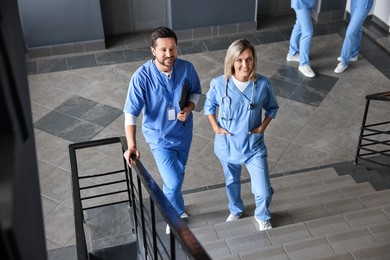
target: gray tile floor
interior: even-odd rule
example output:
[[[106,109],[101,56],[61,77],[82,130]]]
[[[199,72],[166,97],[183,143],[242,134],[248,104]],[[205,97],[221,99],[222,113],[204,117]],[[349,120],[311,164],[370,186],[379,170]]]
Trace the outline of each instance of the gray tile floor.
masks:
[[[255,45],[258,53],[258,72],[271,78],[278,97],[280,109],[276,119],[272,121],[266,133],[266,140],[271,177],[289,172],[354,160],[366,95],[390,90],[390,54],[368,37],[364,37],[358,62],[351,65],[345,73],[337,74],[333,73],[341,47],[345,22],[316,26],[311,52],[311,64],[318,77],[306,80],[297,70],[297,64],[285,61],[293,17],[286,17],[282,25],[278,23],[244,35],[230,35],[216,39],[200,39],[179,43],[182,58],[191,61],[198,71],[201,80],[203,93],[207,92],[210,80],[223,73],[223,61],[228,44],[239,37],[249,38]],[[35,134],[47,246],[48,250],[75,245],[68,145],[77,142],[124,135],[122,111],[129,81],[132,74],[150,55],[145,35],[137,35],[131,45],[131,38],[124,41],[113,42],[106,52],[90,53],[81,56],[53,57],[27,60],[29,75],[31,105],[35,127]],[[221,185],[224,181],[220,164],[213,152],[213,132],[205,116],[201,113],[194,113],[194,135],[183,190],[193,190],[208,186]],[[160,185],[162,183],[148,147],[139,130],[137,136],[142,161]],[[370,109],[369,122],[384,121],[389,119],[390,102],[374,102]],[[98,150],[89,155],[87,163],[91,169],[95,167],[99,158],[104,158],[104,152]],[[248,179],[250,175],[244,170],[243,179]]]

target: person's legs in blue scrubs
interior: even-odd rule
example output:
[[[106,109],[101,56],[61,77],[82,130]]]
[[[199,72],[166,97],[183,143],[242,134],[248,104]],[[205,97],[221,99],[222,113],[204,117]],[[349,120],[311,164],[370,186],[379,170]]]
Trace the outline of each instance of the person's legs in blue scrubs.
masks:
[[[336,73],[342,73],[348,68],[351,58],[357,56],[359,52],[362,35],[362,27],[363,23],[367,16],[372,6],[372,2],[368,8],[361,8],[357,7],[355,2],[353,0],[351,3],[351,17],[347,29],[341,52],[340,58],[340,62],[337,66],[334,71]]]
[[[165,148],[160,148],[156,149],[153,149],[152,152],[156,162],[159,171],[163,181],[163,192],[177,212],[181,216],[184,212],[184,201],[183,196],[181,190],[184,179],[184,172],[188,157],[188,153],[178,152],[177,150]]]
[[[244,206],[243,202],[241,198],[241,183],[240,179],[241,175],[241,164],[234,164],[226,162],[221,160],[222,165],[226,183],[226,189],[228,200],[229,201],[228,206],[230,213],[234,216],[241,216]]]
[[[311,17],[311,9],[307,8],[300,9],[294,9],[296,16],[296,20],[290,39],[289,51],[287,60],[290,57],[292,57],[299,53],[299,70],[307,77],[314,77],[315,75],[310,66],[310,58],[309,58],[312,40],[313,34],[313,27]]]
[[[258,220],[265,222],[271,218],[271,214],[269,208],[272,199],[273,191],[270,181],[269,176],[268,164],[266,155],[260,155],[260,154],[253,157],[246,165],[251,178],[251,188],[254,195],[256,207],[254,215]]]
[[[348,65],[350,58],[356,56],[359,52],[362,35],[362,25],[369,12],[369,9],[360,9],[351,7],[351,19],[348,26],[343,44],[341,52],[341,60],[343,64]]]

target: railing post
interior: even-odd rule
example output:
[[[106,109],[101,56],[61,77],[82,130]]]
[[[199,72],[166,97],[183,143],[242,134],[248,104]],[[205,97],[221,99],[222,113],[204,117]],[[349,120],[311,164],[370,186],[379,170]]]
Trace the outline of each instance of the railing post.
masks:
[[[158,255],[157,236],[156,226],[155,215],[155,210],[154,203],[151,197],[150,200],[151,215],[152,227],[152,233],[153,249],[154,259],[158,259]]]
[[[174,260],[176,259],[175,240],[175,239],[173,234],[171,231],[170,236],[170,242],[171,258],[169,259]]]
[[[145,223],[144,208],[142,192],[142,187],[140,178],[137,176],[138,193],[140,200],[140,209],[141,219],[142,237],[143,241],[144,251],[145,260],[147,259],[148,252],[147,248],[146,229]]]
[[[76,235],[76,239],[77,257],[78,260],[88,260],[88,250],[86,245],[86,241],[83,223],[84,223],[84,214],[82,209],[80,189],[78,175],[78,171],[76,155],[76,150],[75,146],[71,144],[69,147],[69,152],[71,168],[72,180],[72,189],[74,205],[74,219]]]
[[[358,162],[358,159],[360,155],[360,148],[362,144],[362,142],[364,131],[365,128],[368,111],[369,106],[370,102],[370,100],[367,96],[366,99],[367,99],[364,113],[361,127],[360,132],[360,134],[357,149],[355,157],[355,164],[359,163]]]

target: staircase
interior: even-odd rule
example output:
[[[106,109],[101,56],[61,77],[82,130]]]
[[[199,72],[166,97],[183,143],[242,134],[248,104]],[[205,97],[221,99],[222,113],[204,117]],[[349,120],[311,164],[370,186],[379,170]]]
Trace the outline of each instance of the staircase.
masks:
[[[363,181],[360,172],[374,173],[359,165],[345,169],[339,173],[332,167],[288,175],[270,179],[275,192],[270,208],[272,215],[271,222],[274,228],[270,230],[260,232],[253,216],[254,206],[254,201],[249,182],[242,183],[242,196],[245,206],[243,218],[229,223],[224,222],[228,215],[226,194],[224,186],[217,189],[185,194],[186,211],[191,215],[187,220],[189,226],[208,253],[214,259],[235,259],[239,260],[262,259],[390,259],[390,189],[376,189],[368,182],[370,178]],[[386,177],[384,181],[390,180]]]

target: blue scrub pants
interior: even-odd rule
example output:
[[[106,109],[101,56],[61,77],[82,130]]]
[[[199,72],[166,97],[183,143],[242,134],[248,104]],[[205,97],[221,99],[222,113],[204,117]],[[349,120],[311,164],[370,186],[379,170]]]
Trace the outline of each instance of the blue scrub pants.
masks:
[[[183,196],[181,190],[184,179],[184,174],[185,166],[187,162],[188,158],[188,151],[179,151],[174,149],[164,148],[157,148],[152,150],[153,155],[155,159],[157,166],[163,181],[163,192],[177,212],[180,216],[184,211],[184,201]]]
[[[343,64],[348,65],[350,58],[356,56],[359,52],[362,35],[362,25],[368,14],[371,8],[367,9],[356,8],[352,1],[351,8],[351,19],[347,28],[347,29],[340,56]]]
[[[254,214],[256,218],[262,221],[267,221],[271,218],[271,214],[268,209],[271,202],[273,191],[269,178],[267,156],[263,155],[255,155],[250,161],[245,164],[251,177],[251,190],[254,195],[256,207]],[[221,162],[226,182],[226,188],[227,196],[229,201],[228,206],[231,214],[238,215],[243,212],[244,206],[241,196],[241,184],[240,180],[241,174],[241,165],[226,162],[221,160]]]
[[[293,56],[299,52],[299,60],[300,66],[306,65],[310,65],[309,55],[310,51],[313,34],[313,27],[311,17],[311,9],[307,8],[300,9],[294,9],[296,14],[296,21],[292,31],[292,33],[290,38],[289,55]]]

